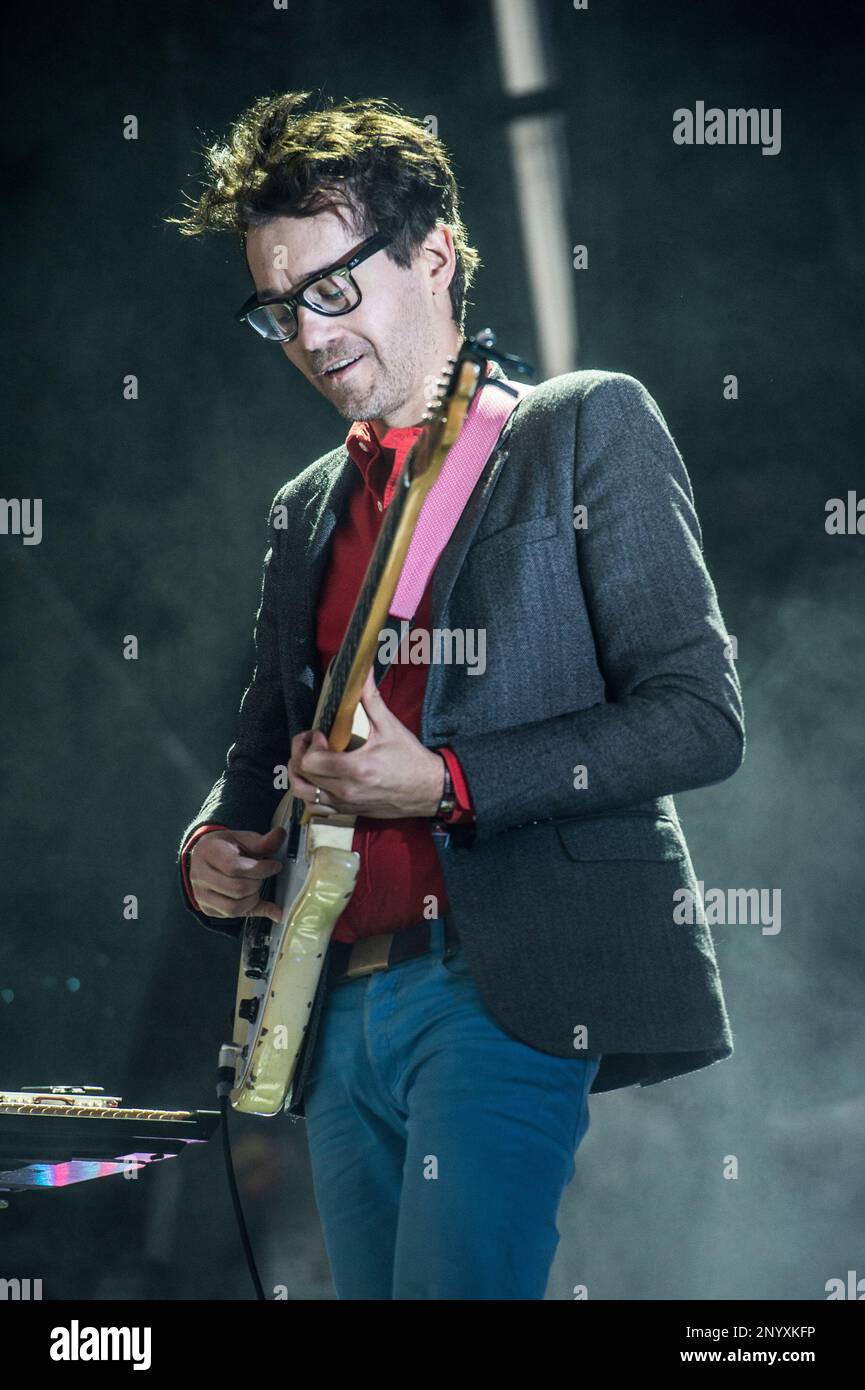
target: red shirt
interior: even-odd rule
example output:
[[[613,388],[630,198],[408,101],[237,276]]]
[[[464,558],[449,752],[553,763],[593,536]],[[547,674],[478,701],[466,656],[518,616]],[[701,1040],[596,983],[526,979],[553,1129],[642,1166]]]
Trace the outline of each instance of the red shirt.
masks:
[[[350,942],[368,936],[397,931],[426,917],[443,915],[448,905],[446,888],[432,836],[432,820],[424,818],[378,819],[358,816],[351,847],[360,854],[360,869],[352,896],[333,931],[333,939]],[[338,650],[406,454],[422,431],[421,427],[389,429],[380,444],[370,422],[363,421],[353,424],[344,442],[360,473],[347,508],[334,530],[330,560],[318,599],[316,641],[322,672]],[[394,661],[378,686],[382,699],[400,721],[418,737],[428,669],[421,663]],[[472,819],[470,794],[455,754],[449,748],[440,749],[450,769],[458,806],[450,822]],[[412,631],[430,628],[432,576],[417,609]],[[216,825],[200,826],[187,841],[182,859],[184,887],[191,902],[196,906],[186,874],[186,852],[197,838]]]

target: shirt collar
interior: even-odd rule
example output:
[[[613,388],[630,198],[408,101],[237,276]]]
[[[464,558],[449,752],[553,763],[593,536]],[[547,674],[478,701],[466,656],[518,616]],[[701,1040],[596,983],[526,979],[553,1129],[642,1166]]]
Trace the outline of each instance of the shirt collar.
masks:
[[[409,427],[393,427],[387,430],[380,444],[370,421],[354,421],[345,440],[346,449],[363,473],[368,472],[370,464],[380,457],[382,449],[404,453],[406,446],[411,447],[422,432],[423,426]]]
[[[407,454],[423,431],[424,426],[408,427],[393,427],[387,430],[380,444],[370,421],[357,421],[352,424],[345,441],[347,451],[357,466],[363,478],[365,486],[378,502],[387,492],[392,492],[391,486],[400,470]]]

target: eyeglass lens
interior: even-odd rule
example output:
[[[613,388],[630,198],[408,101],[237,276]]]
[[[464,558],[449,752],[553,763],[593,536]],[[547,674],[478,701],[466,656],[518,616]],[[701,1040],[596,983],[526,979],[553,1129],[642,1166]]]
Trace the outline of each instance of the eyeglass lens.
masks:
[[[349,276],[332,274],[308,286],[304,291],[304,300],[326,315],[342,314],[354,308],[359,301],[359,295]],[[297,330],[297,319],[292,306],[278,302],[251,309],[247,317],[249,324],[264,337],[282,340],[293,337]]]

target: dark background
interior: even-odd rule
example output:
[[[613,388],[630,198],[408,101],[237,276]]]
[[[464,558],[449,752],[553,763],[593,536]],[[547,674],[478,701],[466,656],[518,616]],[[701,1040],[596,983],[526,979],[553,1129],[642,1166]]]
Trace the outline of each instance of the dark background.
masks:
[[[92,1082],[138,1106],[213,1108],[215,1061],[234,993],[235,949],[184,912],[175,875],[176,843],[221,768],[249,673],[269,503],[283,481],[343,438],[347,426],[283,359],[230,317],[249,289],[239,247],[230,237],[187,240],[163,222],[198,185],[201,149],[259,94],[321,87],[331,97],[385,95],[414,116],[436,115],[463,191],[463,217],[483,259],[466,328],[496,327],[502,348],[538,361],[508,156],[491,15],[487,3],[313,3],[276,12],[269,3],[112,3],[23,9],[5,58],[5,496],[43,498],[43,543],[0,535],[3,679],[3,890],[0,951],[0,1086]],[[567,1299],[584,1282],[595,1299],[823,1298],[825,1281],[864,1267],[862,1018],[863,536],[827,536],[825,502],[863,485],[863,145],[858,5],[593,1],[584,13],[562,0],[545,7],[568,137],[571,242],[589,245],[589,270],[572,275],[582,338],[578,363],[636,375],[656,398],[688,466],[724,619],[737,641],[749,739],[745,765],[732,781],[677,798],[698,876],[708,885],[782,889],[783,927],[774,937],[744,924],[714,931],[737,1049],[727,1064],[656,1087],[599,1096],[559,1222],[562,1240],[548,1296]],[[18,1197],[0,1215],[0,1276],[43,1278],[45,1298],[228,1298],[249,1296],[216,1145],[142,1174]],[[284,1283],[295,1298],[333,1297],[311,1191],[303,1125],[236,1119],[233,1128],[247,1208],[266,1287]],[[674,146],[672,111],[706,105],[782,108],[782,148]],[[139,920],[123,920],[124,895],[139,895]],[[725,374],[738,375],[739,401],[722,399]],[[722,1180],[723,1156],[738,1156],[739,1180]],[[139,117],[139,140],[122,139],[123,117]],[[122,399],[126,374],[139,376],[139,400]],[[125,635],[138,635],[140,659],[123,660]]]

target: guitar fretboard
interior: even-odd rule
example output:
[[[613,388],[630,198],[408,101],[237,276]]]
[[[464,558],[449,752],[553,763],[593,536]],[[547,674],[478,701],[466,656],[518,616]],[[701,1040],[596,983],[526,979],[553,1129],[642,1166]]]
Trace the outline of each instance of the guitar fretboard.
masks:
[[[396,489],[388,506],[371,559],[345,634],[331,669],[331,684],[317,726],[329,737],[341,702],[364,629],[368,620],[380,580],[388,560],[392,543],[407,501],[411,479],[412,450],[405,462],[398,479]]]

